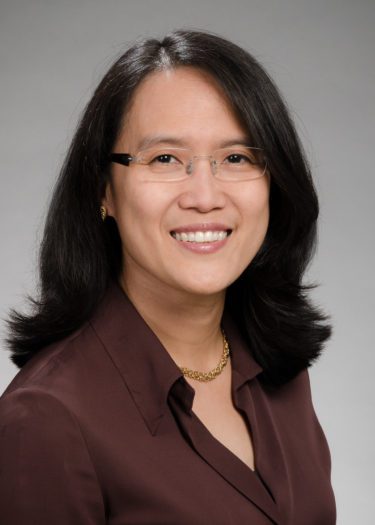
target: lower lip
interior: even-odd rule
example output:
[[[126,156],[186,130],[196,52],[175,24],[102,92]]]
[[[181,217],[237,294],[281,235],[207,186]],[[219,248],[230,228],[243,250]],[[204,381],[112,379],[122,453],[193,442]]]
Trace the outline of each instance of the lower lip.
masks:
[[[198,253],[205,254],[209,254],[214,253],[221,249],[227,242],[230,236],[225,237],[224,239],[212,242],[200,243],[184,241],[180,241],[176,239],[172,236],[172,237],[181,247],[193,252]]]

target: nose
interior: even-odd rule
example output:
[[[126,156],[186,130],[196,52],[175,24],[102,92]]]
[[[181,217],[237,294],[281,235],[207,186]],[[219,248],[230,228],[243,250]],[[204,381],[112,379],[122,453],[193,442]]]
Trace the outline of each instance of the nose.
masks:
[[[186,170],[190,177],[185,181],[184,190],[180,196],[179,203],[182,208],[194,208],[203,213],[216,208],[224,208],[226,201],[226,197],[224,188],[216,178],[214,174],[216,167],[211,156],[194,156]]]
[[[210,163],[211,170],[213,175],[215,175],[217,171],[217,167],[216,160],[210,155],[199,155],[201,156],[196,156],[192,157],[192,158],[187,166],[186,171],[188,175],[192,175],[197,161],[200,159],[208,159]]]

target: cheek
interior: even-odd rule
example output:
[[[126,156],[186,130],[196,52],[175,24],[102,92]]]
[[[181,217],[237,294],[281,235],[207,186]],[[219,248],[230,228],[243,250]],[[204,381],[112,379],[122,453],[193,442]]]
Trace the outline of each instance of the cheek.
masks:
[[[163,214],[167,204],[165,196],[157,194],[156,188],[149,185],[139,185],[135,186],[128,184],[123,186],[118,193],[118,197],[116,203],[116,214],[121,237],[124,244],[128,241],[135,242],[140,242],[136,239],[145,239],[146,236],[152,241],[160,228],[161,222],[163,218]]]
[[[246,225],[246,230],[251,238],[253,246],[259,247],[265,237],[269,221],[269,190],[268,185],[265,184],[256,189],[258,191],[252,191],[246,198],[242,197],[242,208],[244,211],[244,221]]]

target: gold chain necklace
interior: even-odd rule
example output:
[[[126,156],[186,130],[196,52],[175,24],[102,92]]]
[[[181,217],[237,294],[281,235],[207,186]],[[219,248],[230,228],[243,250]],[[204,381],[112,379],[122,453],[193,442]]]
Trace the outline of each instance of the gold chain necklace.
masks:
[[[204,382],[210,381],[214,379],[222,372],[228,361],[229,355],[230,354],[229,345],[227,340],[223,329],[221,329],[223,337],[223,352],[219,364],[212,370],[208,372],[202,372],[189,369],[185,367],[179,367],[184,376],[186,376],[192,379]]]

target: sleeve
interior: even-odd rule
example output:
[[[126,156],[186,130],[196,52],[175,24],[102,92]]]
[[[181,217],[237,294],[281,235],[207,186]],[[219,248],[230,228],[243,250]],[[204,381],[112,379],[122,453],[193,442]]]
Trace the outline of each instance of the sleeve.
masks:
[[[9,525],[105,525],[105,514],[103,500],[97,477],[78,423],[72,413],[58,400],[48,393],[21,388],[0,398],[0,511],[1,523]]]

